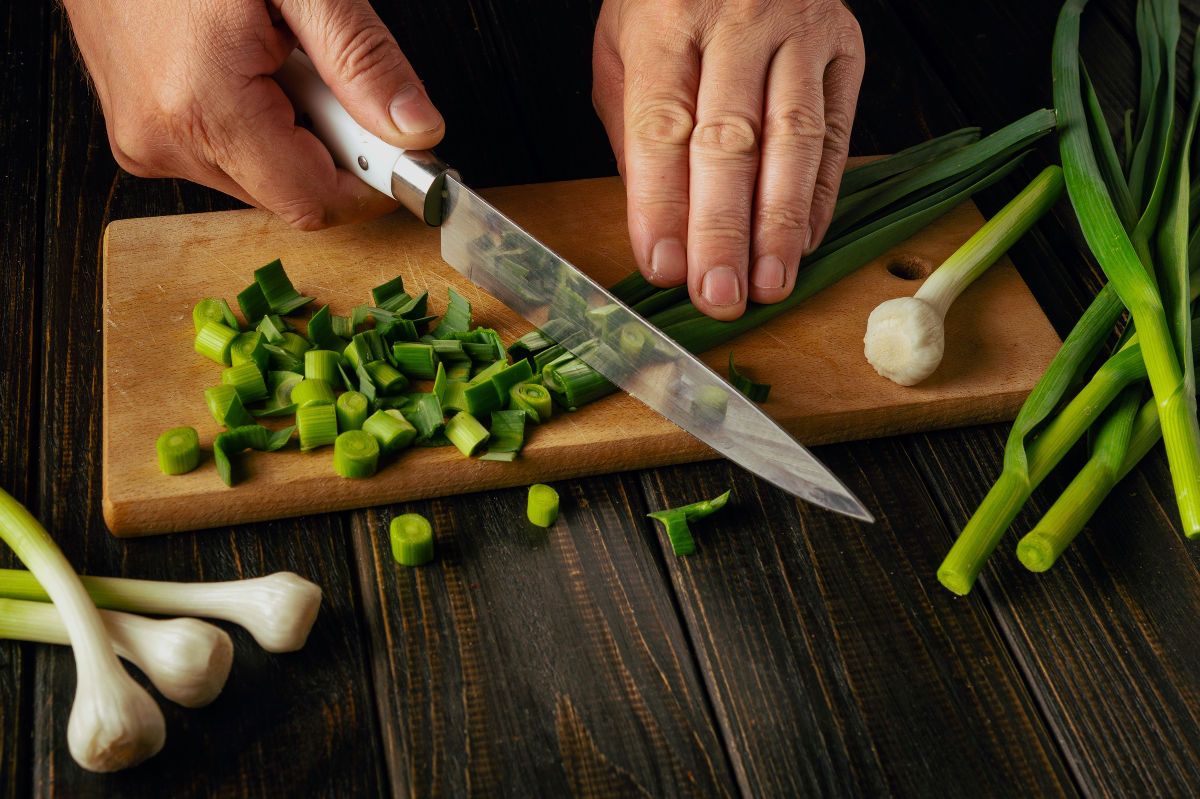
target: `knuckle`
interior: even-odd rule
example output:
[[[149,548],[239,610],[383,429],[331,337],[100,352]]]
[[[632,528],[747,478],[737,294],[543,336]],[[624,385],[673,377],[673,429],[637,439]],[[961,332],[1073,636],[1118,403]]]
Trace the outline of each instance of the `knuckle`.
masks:
[[[767,230],[795,233],[806,231],[808,224],[809,211],[808,207],[797,204],[787,204],[766,206],[758,210],[756,214],[756,227]]]
[[[381,23],[371,22],[358,28],[346,37],[345,45],[338,50],[335,65],[336,72],[344,83],[355,83],[389,73],[397,67],[396,58],[398,51],[390,33]]]
[[[278,216],[295,229],[308,232],[320,230],[329,227],[329,216],[324,206],[312,199],[306,198],[299,200],[285,203],[273,209]]]
[[[805,104],[803,105],[791,105],[781,109],[773,110],[768,114],[764,124],[764,139],[768,140],[786,142],[790,141],[802,145],[809,142],[823,140],[827,133],[830,121],[819,114],[820,105]]]
[[[706,215],[695,221],[696,237],[709,250],[736,252],[748,252],[749,240],[749,227],[743,220],[731,221],[728,214]]]
[[[692,145],[698,149],[705,152],[738,156],[750,155],[757,152],[759,139],[759,125],[747,117],[741,116],[720,116],[698,123],[692,135]]]
[[[631,134],[640,139],[656,144],[680,146],[686,145],[692,136],[695,122],[692,113],[685,104],[677,101],[657,101],[634,113],[631,125]]]

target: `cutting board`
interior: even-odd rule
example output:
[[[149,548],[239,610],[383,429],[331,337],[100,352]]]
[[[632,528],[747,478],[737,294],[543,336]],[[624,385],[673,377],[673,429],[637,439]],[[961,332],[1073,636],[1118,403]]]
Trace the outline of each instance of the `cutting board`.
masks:
[[[713,458],[717,454],[627,395],[615,394],[573,413],[557,412],[551,423],[532,428],[519,459],[509,464],[465,458],[453,447],[411,449],[366,480],[339,479],[332,467],[332,446],[302,454],[294,441],[279,453],[248,453],[241,458],[240,483],[227,488],[217,475],[210,448],[218,429],[206,408],[202,389],[220,382],[220,366],[193,353],[192,305],[204,296],[226,297],[236,309],[235,295],[252,281],[254,269],[279,257],[298,290],[341,314],[369,300],[369,289],[399,275],[410,293],[429,290],[431,312],[442,312],[450,286],[472,301],[474,324],[495,328],[507,344],[529,330],[529,325],[440,260],[439,233],[402,211],[366,224],[305,233],[291,229],[266,212],[248,210],[115,221],[106,229],[103,252],[103,510],[108,527],[122,537],[227,525]],[[743,373],[774,386],[763,409],[804,443],[811,445],[1012,419],[1061,342],[1010,262],[1003,258],[959,298],[948,314],[946,357],[936,373],[917,387],[900,387],[877,375],[862,356],[862,339],[869,310],[885,299],[914,293],[923,277],[960,245],[984,220],[968,202],[910,239],[789,313],[704,355],[710,366],[725,375],[731,346]],[[483,192],[494,204],[556,251],[607,286],[632,271],[623,186],[616,177],[500,188]],[[182,424],[196,427],[205,456],[199,468],[184,476],[165,476],[156,469],[155,440],[162,431]]]

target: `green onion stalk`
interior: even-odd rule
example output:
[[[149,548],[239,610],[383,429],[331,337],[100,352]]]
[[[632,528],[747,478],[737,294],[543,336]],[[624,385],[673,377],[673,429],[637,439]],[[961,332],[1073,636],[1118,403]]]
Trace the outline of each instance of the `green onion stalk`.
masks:
[[[1151,387],[1158,406],[1164,441],[1184,532],[1190,537],[1200,536],[1200,429],[1187,388],[1159,291],[1145,269],[1121,223],[1097,166],[1089,138],[1080,95],[1079,56],[1079,19],[1086,0],[1068,0],[1060,14],[1053,51],[1054,97],[1060,123],[1060,147],[1068,191],[1077,212],[1084,237],[1136,323]]]

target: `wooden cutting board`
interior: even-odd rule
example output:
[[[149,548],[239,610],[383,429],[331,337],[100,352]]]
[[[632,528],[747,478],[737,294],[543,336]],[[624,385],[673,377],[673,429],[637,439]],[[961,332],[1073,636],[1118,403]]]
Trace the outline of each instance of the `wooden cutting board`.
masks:
[[[307,233],[292,230],[267,213],[250,210],[115,221],[106,230],[103,254],[104,298],[103,508],[107,525],[119,537],[212,527],[713,458],[715,453],[632,398],[619,393],[531,430],[521,457],[509,464],[466,459],[453,447],[412,449],[367,480],[341,479],[332,469],[332,447],[301,454],[294,441],[279,453],[247,453],[242,460],[240,484],[227,488],[217,476],[210,449],[218,428],[207,411],[202,389],[220,382],[220,367],[193,352],[192,304],[206,296],[226,297],[232,305],[259,266],[279,257],[299,290],[340,314],[368,301],[370,288],[400,274],[411,294],[428,288],[431,312],[442,312],[450,285],[472,301],[475,324],[495,328],[508,344],[530,326],[439,259],[439,234],[402,211],[367,224]],[[1059,346],[1059,340],[1011,263],[1004,258],[964,293],[948,313],[946,356],[937,373],[917,387],[902,388],[875,374],[861,353],[866,317],[879,301],[915,292],[920,282],[903,275],[927,274],[983,223],[977,209],[968,202],[909,240],[786,315],[704,355],[710,365],[724,375],[731,346],[745,374],[774,386],[764,410],[808,445],[1011,419]],[[601,283],[608,286],[634,269],[626,230],[624,188],[616,177],[502,188],[483,192],[494,204]],[[163,476],[156,467],[155,441],[160,432],[179,425],[195,426],[206,454],[198,470],[182,476]]]

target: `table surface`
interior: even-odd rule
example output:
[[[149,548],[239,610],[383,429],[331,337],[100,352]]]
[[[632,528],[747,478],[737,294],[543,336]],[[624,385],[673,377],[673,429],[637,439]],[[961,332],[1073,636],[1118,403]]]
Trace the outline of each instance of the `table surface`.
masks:
[[[288,568],[321,584],[326,599],[309,642],[300,653],[269,655],[233,626],[236,662],[225,692],[206,709],[188,710],[164,703],[169,738],[161,754],[116,776],[85,773],[69,758],[64,741],[76,670],[67,648],[0,642],[0,790],[7,796],[524,796],[1186,795],[1200,788],[1199,551],[1179,534],[1164,456],[1157,449],[1121,484],[1056,567],[1038,576],[1019,566],[1012,547],[1065,483],[1056,473],[1035,495],[967,598],[952,596],[934,578],[939,561],[999,470],[1007,424],[991,425],[819,447],[815,451],[878,516],[869,527],[805,505],[722,461],[563,481],[561,521],[544,533],[523,525],[525,491],[515,489],[137,540],[113,539],[100,517],[100,237],[113,219],[238,207],[226,197],[180,181],[135,179],[117,169],[60,12],[50,3],[7,3],[0,104],[2,246],[0,250],[0,484],[41,518],[82,573],[188,580],[234,579]],[[590,105],[590,36],[599,2],[462,1],[381,8],[451,124],[441,153],[478,187],[613,174],[616,167]],[[1050,101],[1049,46],[1058,3],[942,0],[857,0],[869,58],[853,141],[854,153],[888,152],[969,123],[990,131]],[[1012,259],[1062,336],[1103,282],[1063,203],[1011,251]],[[1083,48],[1112,120],[1130,103],[1136,83],[1132,1],[1096,0],[1084,15]],[[734,507],[699,527],[697,554],[677,559],[645,513],[730,489]],[[427,514],[438,532],[438,559],[423,569],[396,569],[385,540],[388,518],[407,510]],[[976,200],[989,214],[1057,153],[1048,141],[1006,183]],[[1185,2],[1182,52],[1190,53],[1199,2]]]

